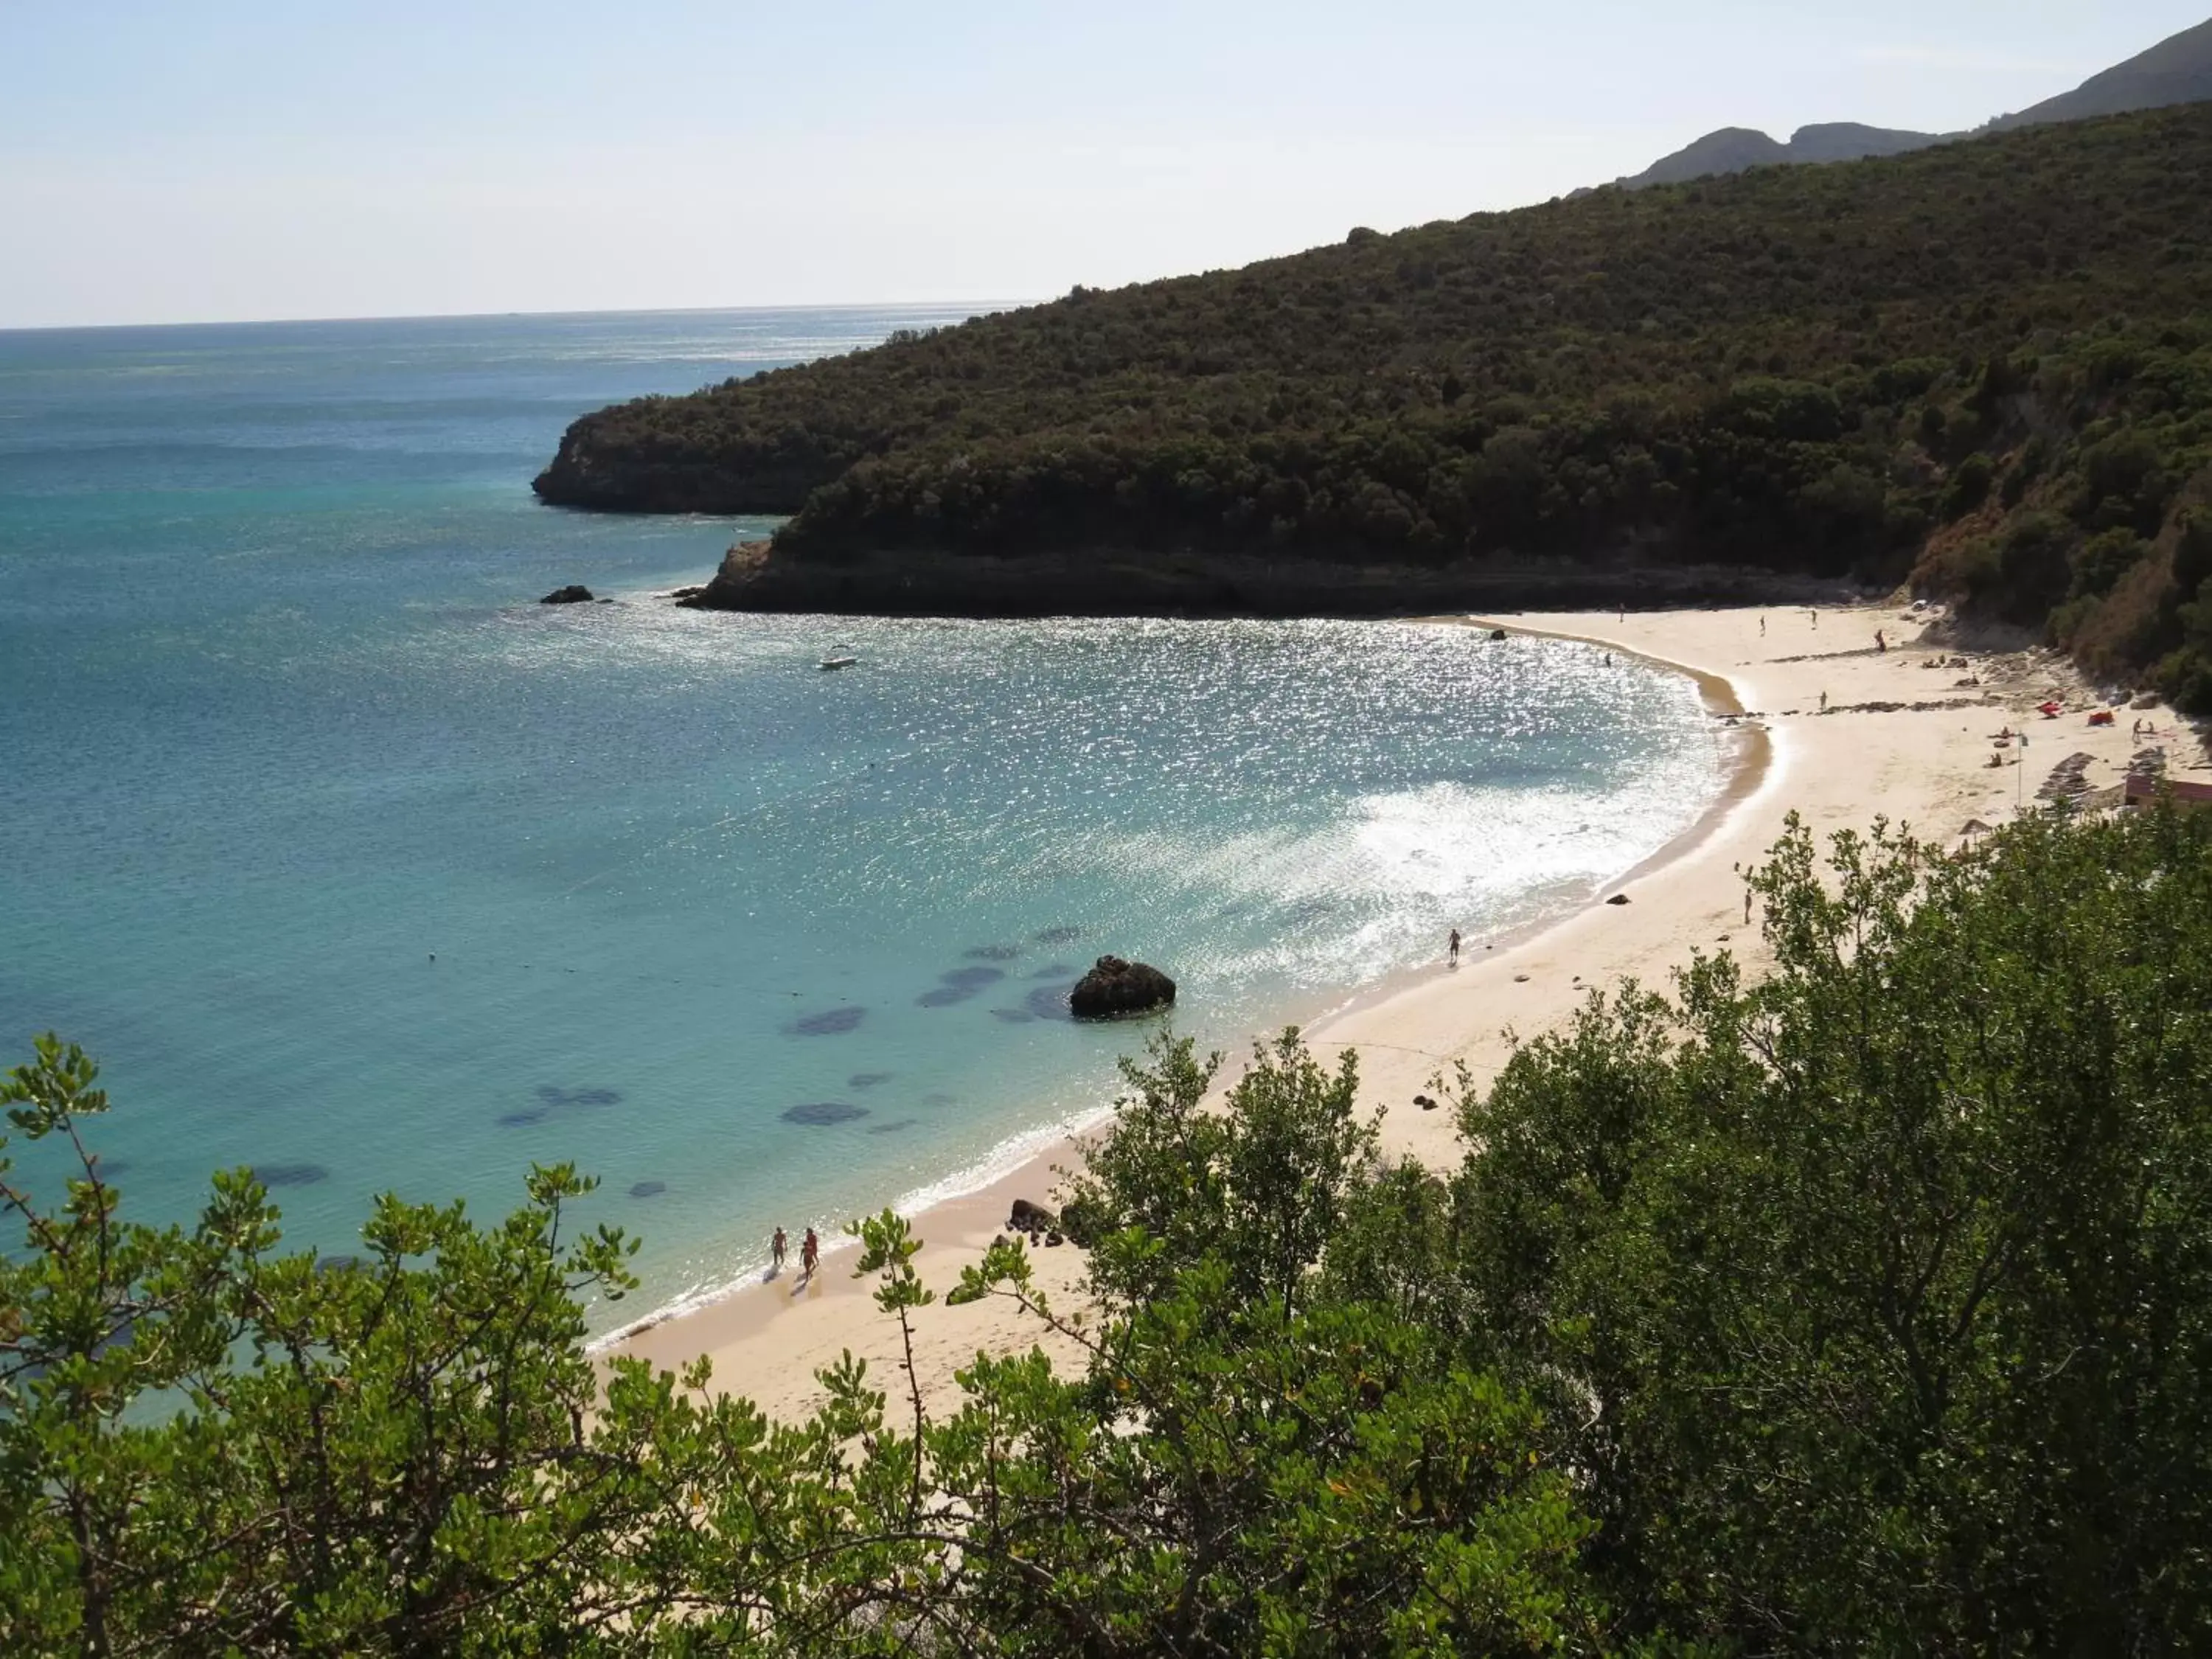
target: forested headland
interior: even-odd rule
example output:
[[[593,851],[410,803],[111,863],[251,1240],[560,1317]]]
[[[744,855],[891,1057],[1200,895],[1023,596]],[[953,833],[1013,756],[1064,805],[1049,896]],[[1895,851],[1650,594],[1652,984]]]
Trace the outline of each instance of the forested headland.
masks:
[[[1215,1062],[1158,1039],[1060,1213],[1087,1253],[1092,1306],[1048,1304],[1018,1240],[933,1286],[926,1243],[890,1213],[860,1224],[883,1318],[904,1322],[933,1297],[1012,1298],[1081,1358],[1059,1372],[1041,1351],[975,1357],[950,1409],[850,1360],[823,1370],[818,1414],[790,1425],[630,1358],[599,1371],[583,1347],[583,1296],[624,1289],[630,1243],[590,1223],[589,1184],[568,1168],[538,1170],[515,1216],[484,1225],[453,1206],[382,1200],[353,1259],[292,1252],[250,1171],[222,1175],[193,1226],[135,1223],[96,1153],[104,1096],[88,1058],[52,1038],[0,1085],[27,1170],[0,1164],[0,1650],[13,1655],[1331,1655],[2194,1652],[2212,1638],[2212,815],[2166,809],[2114,823],[2032,816],[1957,858],[1888,831],[1819,847],[1796,828],[1750,878],[1775,970],[1751,984],[1726,951],[1698,958],[1668,987],[1596,990],[1571,1028],[1523,1044],[1490,1088],[1444,1079],[1468,1152],[1456,1169],[1387,1163],[1352,1062],[1324,1067],[1291,1034],[1255,1051],[1223,1111],[1201,1110]]]
[[[547,501],[616,510],[793,514],[770,546],[733,555],[706,602],[763,608],[1389,611],[1446,602],[1748,596],[1801,582],[1915,583],[1985,614],[2045,631],[2101,675],[2154,680],[2191,708],[2212,708],[2212,105],[1998,134],[1894,159],[1775,169],[1376,234],[1244,268],[1067,297],[841,357],[603,410],[576,421],[536,487]]]

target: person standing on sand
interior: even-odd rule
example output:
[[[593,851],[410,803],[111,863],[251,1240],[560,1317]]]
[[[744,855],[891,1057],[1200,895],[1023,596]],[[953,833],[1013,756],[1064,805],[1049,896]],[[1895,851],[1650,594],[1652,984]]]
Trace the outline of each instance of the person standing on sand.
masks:
[[[1887,649],[1887,643],[1883,630],[1878,629],[1875,632],[1875,638],[1878,653],[1886,654]]]
[[[1744,923],[1747,927],[1752,921],[1753,894],[1747,890],[1745,896],[1744,906]]]
[[[780,1273],[785,1265],[787,1250],[787,1238],[784,1230],[779,1226],[775,1229],[771,1241],[771,1254],[774,1272]]]
[[[818,1263],[819,1253],[819,1242],[814,1230],[811,1226],[805,1230],[801,1246],[802,1274],[804,1278],[811,1279]]]
[[[1766,618],[1762,615],[1759,621],[1759,637],[1765,637],[1766,633]]]
[[[1460,956],[1462,939],[1458,931],[1455,927],[1450,930],[1449,939],[1448,959],[1450,964],[1455,967]]]

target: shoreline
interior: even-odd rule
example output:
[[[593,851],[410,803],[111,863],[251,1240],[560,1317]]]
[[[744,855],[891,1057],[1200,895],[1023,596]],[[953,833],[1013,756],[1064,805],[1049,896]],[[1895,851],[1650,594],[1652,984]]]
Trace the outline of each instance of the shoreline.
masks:
[[[715,1353],[761,1338],[794,1298],[815,1305],[860,1290],[836,1265],[855,1240],[823,1237],[815,1284],[803,1285],[796,1268],[767,1269],[659,1310],[591,1340],[594,1355],[634,1354],[673,1370],[701,1352]],[[949,1234],[984,1243],[1000,1231],[1013,1198],[1024,1197],[1054,1206],[1059,1172],[1079,1157],[1084,1137],[1111,1118],[1110,1102],[1068,1126],[1048,1126],[1006,1144],[1027,1149],[1006,1155],[1000,1150],[893,1201],[890,1206],[913,1223],[925,1242]],[[1667,842],[1572,905],[1469,943],[1492,953],[1511,952],[1604,902],[1604,895],[1685,856],[1716,832],[1729,813],[1759,789],[1773,764],[1773,744],[1764,727],[1747,724],[1737,729],[1735,753],[1723,759],[1720,787],[1695,819]],[[1269,1023],[1267,1031],[1293,1023],[1318,1047],[1332,1027],[1433,981],[1448,969],[1429,964],[1397,970],[1331,996],[1308,1024],[1292,1016]],[[1738,721],[1746,714],[1739,690],[1728,677],[1645,652],[1615,648],[1613,653],[1692,682],[1708,715]],[[1468,614],[1411,618],[1427,624],[1606,647],[1606,641]],[[1224,1074],[1242,1064],[1241,1054],[1224,1052]],[[1080,1261],[1071,1246],[1057,1255]],[[939,1194],[914,1203],[917,1193]],[[1065,1295],[1073,1284],[1052,1286]]]
[[[1933,618],[1882,606],[1455,616],[1427,621],[1588,644],[1691,677],[1715,718],[1741,721],[1736,751],[1719,792],[1688,828],[1578,906],[1495,938],[1460,966],[1417,969],[1358,989],[1318,1016],[1304,1034],[1316,1054],[1359,1054],[1361,1109],[1383,1105],[1383,1154],[1446,1168],[1462,1155],[1453,1113],[1421,1111],[1409,1103],[1458,1062],[1484,1087],[1522,1037],[1562,1026],[1592,990],[1630,978],[1658,987],[1698,951],[1731,948],[1753,973],[1763,964],[1760,941],[1745,931],[1741,867],[1763,858],[1793,809],[1820,835],[1887,817],[1934,838],[1951,833],[1950,813],[2002,823],[2027,793],[2017,765],[1988,766],[1989,739],[1998,723],[2025,731],[2034,702],[2059,688],[2074,708],[2083,689],[2069,668],[2039,652],[1995,656],[1906,636]],[[714,1360],[713,1388],[745,1395],[772,1416],[803,1416],[819,1396],[812,1370],[850,1350],[881,1375],[900,1363],[866,1289],[840,1266],[839,1241],[824,1240],[823,1267],[811,1285],[790,1276],[736,1285],[696,1308],[604,1338],[594,1347],[673,1369],[703,1354]],[[1095,1118],[964,1192],[908,1212],[927,1247],[916,1264],[940,1295],[1002,1229],[1012,1198],[1050,1202],[1054,1166],[1068,1164]],[[1026,1349],[1040,1334],[994,1301],[948,1309],[939,1301],[917,1321],[915,1365],[928,1392],[947,1396],[978,1350]],[[2070,717],[2029,755],[2032,771],[2083,750],[2110,772],[2124,766],[2132,744],[2126,726],[2086,729]],[[1040,1285],[1065,1306],[1076,1301],[1083,1258],[1072,1246],[1034,1253]],[[2187,729],[2163,706],[2152,712],[2177,769],[2195,757]],[[1877,627],[1899,636],[1887,652],[1873,645]],[[1974,687],[1954,684],[1963,661]],[[1832,690],[1832,716],[1814,705]]]

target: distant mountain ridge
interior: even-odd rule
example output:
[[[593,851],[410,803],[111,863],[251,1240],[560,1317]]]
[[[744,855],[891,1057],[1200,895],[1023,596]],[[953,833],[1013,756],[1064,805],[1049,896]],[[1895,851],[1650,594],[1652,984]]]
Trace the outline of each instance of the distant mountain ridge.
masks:
[[[1754,129],[1722,128],[1662,158],[1639,174],[1613,181],[1620,188],[1637,189],[1744,171],[1755,167],[1842,161],[1900,154],[1972,136],[1969,132],[1936,134],[1878,128],[1855,123],[1826,123],[1800,127],[1786,145]],[[2003,131],[2212,100],[2212,18],[2092,77],[2073,90],[1989,123],[1977,131]]]

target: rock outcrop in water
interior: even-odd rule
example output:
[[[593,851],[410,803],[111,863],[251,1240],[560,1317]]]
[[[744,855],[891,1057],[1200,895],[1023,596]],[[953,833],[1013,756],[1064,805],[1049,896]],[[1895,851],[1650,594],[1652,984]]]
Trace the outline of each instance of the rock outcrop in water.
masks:
[[[593,602],[595,597],[586,586],[578,584],[571,584],[558,588],[543,597],[539,602],[544,605],[566,605]]]
[[[1156,968],[1111,956],[1101,957],[1069,994],[1069,1006],[1079,1018],[1100,1018],[1145,1012],[1173,1005],[1176,993],[1176,982]]]

